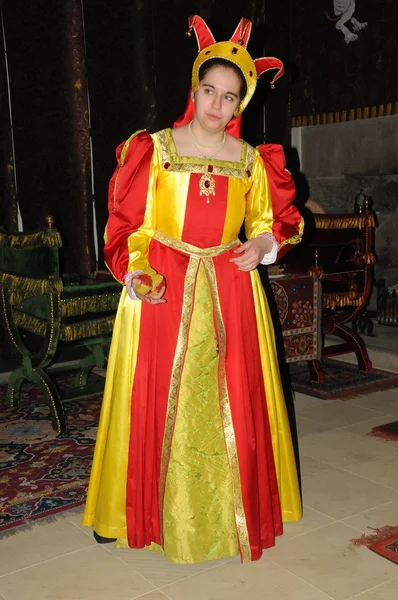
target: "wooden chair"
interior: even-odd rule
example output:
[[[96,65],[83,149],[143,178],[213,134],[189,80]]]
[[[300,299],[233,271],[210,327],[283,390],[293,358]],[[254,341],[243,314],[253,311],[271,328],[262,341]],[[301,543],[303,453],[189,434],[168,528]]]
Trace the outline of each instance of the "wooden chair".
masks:
[[[47,218],[47,228],[32,234],[14,234],[0,233],[0,287],[2,311],[7,332],[19,356],[19,365],[12,371],[7,387],[7,400],[12,407],[18,403],[22,384],[26,381],[38,386],[49,404],[53,427],[61,434],[67,433],[67,421],[63,404],[65,400],[92,397],[102,391],[104,383],[102,377],[92,384],[87,380],[93,367],[104,368],[122,285],[114,281],[84,285],[78,284],[65,285],[60,274],[59,249],[62,245],[60,234],[52,226],[53,218]],[[56,360],[61,349],[66,347],[86,348],[85,353],[78,349],[77,354],[84,357],[63,365],[57,365]],[[74,373],[74,386],[61,389],[57,382],[58,376]],[[38,349],[32,350],[27,338],[26,331],[39,337],[41,344]]]
[[[322,283],[322,359],[349,353],[355,353],[360,370],[369,373],[373,368],[364,341],[356,330],[356,322],[367,306],[373,288],[373,266],[376,261],[373,251],[376,220],[371,207],[371,200],[362,195],[363,202],[356,200],[354,212],[350,214],[316,214],[312,216],[313,222],[309,224],[302,244],[287,255],[285,268],[288,273],[306,273],[318,276]],[[321,360],[309,361],[311,379],[322,383],[324,379]],[[325,335],[331,335],[341,338],[342,343],[325,346]]]

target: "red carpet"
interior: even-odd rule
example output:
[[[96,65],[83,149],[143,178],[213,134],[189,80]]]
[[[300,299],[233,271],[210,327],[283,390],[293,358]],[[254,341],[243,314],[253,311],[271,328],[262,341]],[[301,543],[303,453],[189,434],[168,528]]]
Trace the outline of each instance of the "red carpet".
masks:
[[[0,386],[0,425],[1,429],[0,450],[0,531],[26,524],[32,520],[40,519],[82,504],[85,499],[92,458],[101,403],[101,398],[66,402],[65,407],[70,428],[70,436],[60,438],[52,428],[49,416],[49,410],[38,389],[31,385],[27,385],[22,388],[21,400],[18,407],[10,408],[4,404],[6,386]]]
[[[398,564],[398,534],[380,542],[376,542],[368,548],[383,557],[386,558],[392,562]]]
[[[393,441],[398,441],[398,421],[393,421],[380,426],[375,427],[367,434],[373,436],[374,436]]]
[[[396,388],[398,387],[398,374],[377,369],[373,369],[372,373],[368,374],[359,371],[357,365],[347,363],[333,359],[325,359],[323,363],[325,378],[325,382],[320,384],[311,381],[309,377],[308,367],[306,362],[302,362],[290,365],[291,380],[293,389],[298,392],[324,399],[349,399],[377,391],[381,391]]]
[[[364,533],[360,538],[350,540],[355,546],[365,546],[374,552],[396,564],[398,564],[398,525],[396,526],[387,526],[376,529],[370,528],[375,532],[367,537]]]

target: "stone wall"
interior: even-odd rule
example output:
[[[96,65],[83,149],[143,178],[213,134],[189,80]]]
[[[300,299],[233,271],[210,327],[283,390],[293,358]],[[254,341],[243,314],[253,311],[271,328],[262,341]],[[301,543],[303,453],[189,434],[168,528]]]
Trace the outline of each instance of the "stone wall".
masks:
[[[355,198],[360,189],[373,199],[373,208],[376,212],[379,224],[376,233],[376,252],[378,259],[376,267],[376,278],[384,277],[389,283],[398,283],[398,115],[362,120],[335,124],[292,129],[292,145],[297,147],[301,162],[301,169],[308,181],[311,197],[322,204],[328,212],[352,212]]]

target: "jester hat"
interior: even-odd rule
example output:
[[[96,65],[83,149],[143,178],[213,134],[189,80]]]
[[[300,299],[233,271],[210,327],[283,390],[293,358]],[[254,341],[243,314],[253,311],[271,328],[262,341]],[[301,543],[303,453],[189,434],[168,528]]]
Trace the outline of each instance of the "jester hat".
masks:
[[[252,24],[248,19],[242,18],[232,36],[230,41],[216,42],[208,26],[200,16],[194,15],[189,18],[188,22],[189,28],[187,34],[191,35],[193,30],[198,41],[199,53],[194,63],[192,73],[192,89],[195,93],[199,87],[199,70],[206,61],[216,58],[224,59],[236,65],[244,76],[247,86],[247,92],[235,112],[235,116],[239,116],[247,106],[255,91],[258,77],[263,73],[273,69],[278,70],[270,84],[273,89],[275,83],[284,73],[284,65],[279,59],[272,57],[264,57],[253,60],[246,48],[251,34]]]

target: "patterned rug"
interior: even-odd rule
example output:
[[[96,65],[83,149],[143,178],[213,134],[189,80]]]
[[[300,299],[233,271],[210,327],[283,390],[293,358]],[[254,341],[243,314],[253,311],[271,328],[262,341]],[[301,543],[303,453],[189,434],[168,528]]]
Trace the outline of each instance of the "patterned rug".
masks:
[[[398,421],[394,421],[380,426],[375,427],[367,434],[373,436],[374,436],[393,441],[398,441]]]
[[[381,556],[398,565],[398,526],[387,526],[377,529],[370,528],[375,532],[370,535],[363,534],[360,538],[349,540],[356,546],[364,546]]]
[[[398,374],[377,369],[373,369],[373,373],[367,374],[359,371],[357,365],[346,363],[332,359],[324,359],[325,382],[320,384],[310,381],[308,367],[306,363],[290,364],[290,370],[293,389],[298,392],[324,399],[348,399],[367,394],[376,391],[391,389],[398,387]]]
[[[25,385],[22,389],[19,407],[9,408],[4,402],[6,386],[0,384],[0,426],[1,430],[0,449],[0,532],[56,513],[82,504],[85,499],[92,458],[101,403],[101,398],[65,402],[70,432],[68,437],[60,437],[52,428],[49,416],[49,409],[38,389],[31,385]],[[64,381],[61,385],[68,385],[69,381]]]

